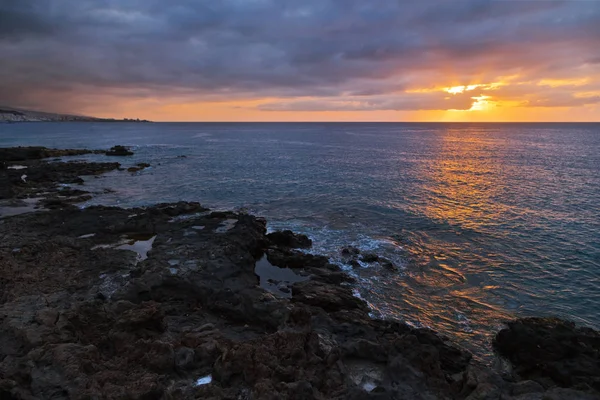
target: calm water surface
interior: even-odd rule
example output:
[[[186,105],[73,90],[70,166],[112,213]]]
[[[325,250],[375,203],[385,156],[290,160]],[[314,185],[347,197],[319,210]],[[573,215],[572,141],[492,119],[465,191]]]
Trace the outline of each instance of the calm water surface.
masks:
[[[149,161],[153,167],[138,174],[115,172],[85,182],[96,192],[110,187],[117,192],[97,195],[90,204],[132,206],[179,200],[194,200],[216,209],[243,208],[268,218],[270,229],[288,228],[308,234],[316,242],[314,252],[327,254],[340,263],[339,248],[349,244],[385,255],[402,268],[397,272],[388,272],[373,264],[357,269],[344,266],[359,279],[355,293],[370,302],[374,317],[394,317],[418,326],[428,326],[446,334],[484,359],[489,359],[491,336],[508,317],[533,315],[557,315],[600,329],[600,124],[160,124],[32,123],[0,125],[0,146],[39,145],[62,148],[105,148],[118,144],[134,146],[136,155],[123,161],[126,165]],[[82,157],[93,160],[104,156]]]

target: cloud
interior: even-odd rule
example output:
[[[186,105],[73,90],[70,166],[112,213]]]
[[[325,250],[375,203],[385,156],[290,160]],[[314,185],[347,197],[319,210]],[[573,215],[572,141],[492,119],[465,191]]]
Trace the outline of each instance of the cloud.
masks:
[[[433,0],[419,2],[344,0],[176,0],[66,0],[47,2],[31,0],[0,0],[0,103],[75,112],[82,97],[95,101],[112,101],[116,98],[169,98],[181,101],[221,101],[234,99],[277,98],[260,106],[260,110],[421,110],[457,108],[467,110],[472,102],[471,96],[450,96],[442,92],[425,96],[406,93],[409,89],[496,82],[503,77],[517,75],[521,83],[544,79],[580,78],[598,74],[598,49],[600,45],[600,3],[593,1],[511,1],[467,0],[456,2]],[[558,97],[534,83],[519,87],[524,104],[582,104],[575,94],[580,88],[561,89]],[[494,95],[517,96],[505,89]]]
[[[342,99],[337,98],[331,99],[302,99],[289,101],[269,102],[261,104],[258,108],[265,111],[370,111],[381,110],[386,111],[390,110],[395,111],[420,110],[445,110],[449,109],[462,110],[466,110],[470,109],[474,101],[470,94],[462,94],[450,97],[447,93],[442,95],[435,93],[419,93],[417,94],[410,94],[375,96],[346,96]]]

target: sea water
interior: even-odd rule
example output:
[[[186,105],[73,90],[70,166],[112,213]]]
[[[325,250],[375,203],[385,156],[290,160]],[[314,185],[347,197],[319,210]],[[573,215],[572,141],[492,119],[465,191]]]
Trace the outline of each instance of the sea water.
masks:
[[[369,303],[374,318],[393,318],[440,331],[484,360],[491,354],[490,340],[505,320],[521,316],[557,316],[571,319],[580,324],[600,328],[600,124],[356,124],[334,123],[263,124],[153,123],[25,123],[0,126],[0,146],[35,145],[62,148],[108,148],[116,144],[133,146],[135,156],[117,159],[126,166],[148,161],[152,167],[133,174],[121,170],[86,179],[87,189],[98,193],[88,204],[118,205],[126,207],[181,200],[198,201],[212,209],[243,209],[269,219],[269,230],[289,229],[309,235],[315,244],[311,251],[327,255],[358,279],[353,291]],[[399,269],[394,272],[366,262],[353,269],[340,255],[340,248],[349,245],[389,258]],[[104,155],[74,157],[78,159],[107,161]]]

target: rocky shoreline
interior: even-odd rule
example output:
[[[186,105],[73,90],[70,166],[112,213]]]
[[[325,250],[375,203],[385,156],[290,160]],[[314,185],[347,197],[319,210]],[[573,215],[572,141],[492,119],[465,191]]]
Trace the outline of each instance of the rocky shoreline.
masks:
[[[494,347],[511,368],[499,372],[474,362],[469,354],[429,329],[416,329],[397,321],[371,320],[366,303],[352,295],[352,278],[326,258],[309,254],[297,249],[310,247],[310,238],[287,231],[267,234],[266,220],[239,212],[213,212],[198,203],[183,202],[131,209],[97,206],[81,209],[73,205],[89,198],[80,176],[98,174],[121,168],[119,163],[47,162],[44,158],[85,154],[88,150],[0,149],[0,199],[17,205],[36,198],[46,210],[0,218],[0,399],[471,399],[600,399],[600,333],[559,320],[530,318],[513,321],[495,337]],[[60,184],[79,185],[77,190]]]

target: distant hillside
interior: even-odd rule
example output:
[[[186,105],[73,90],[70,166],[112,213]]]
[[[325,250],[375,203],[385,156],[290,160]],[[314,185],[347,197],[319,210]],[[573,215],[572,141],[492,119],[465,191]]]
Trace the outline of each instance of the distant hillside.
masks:
[[[64,114],[52,113],[19,109],[5,106],[0,106],[0,122],[150,122],[146,120],[132,119],[114,119],[98,118],[86,116]]]

